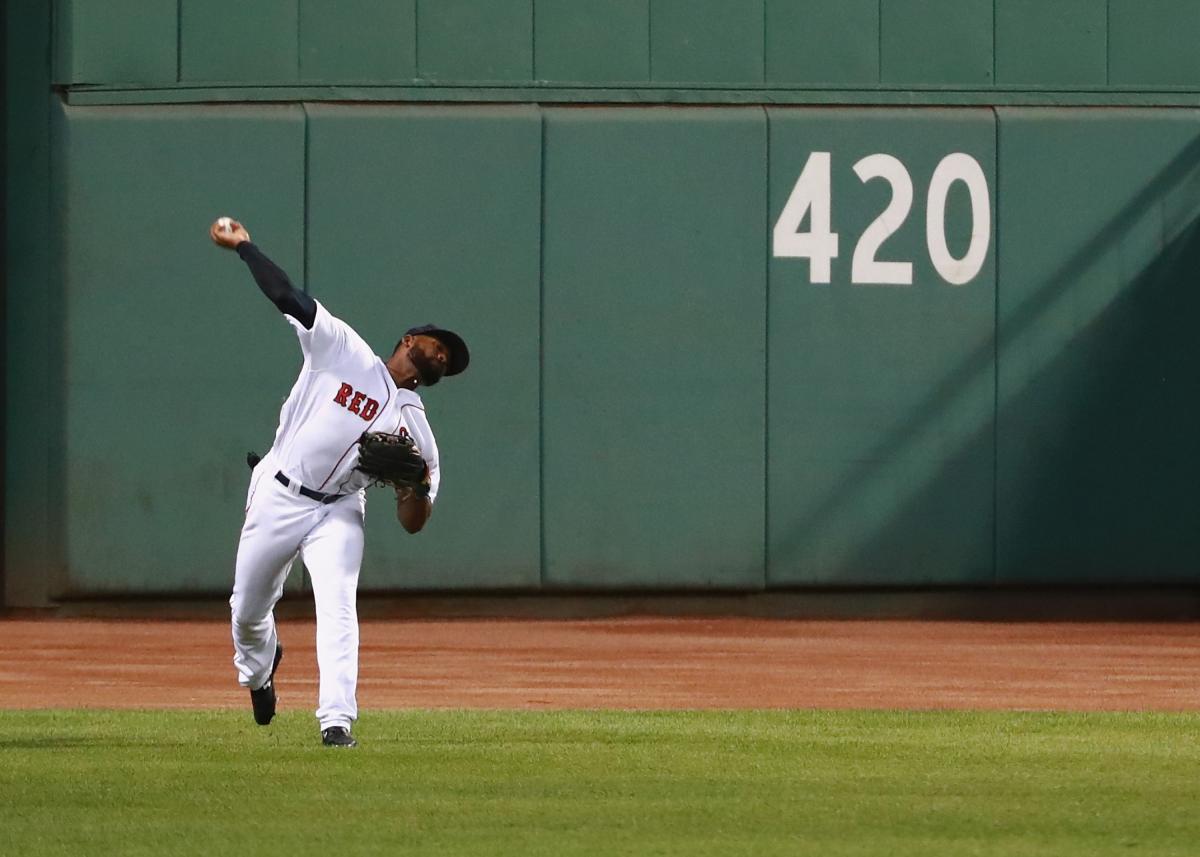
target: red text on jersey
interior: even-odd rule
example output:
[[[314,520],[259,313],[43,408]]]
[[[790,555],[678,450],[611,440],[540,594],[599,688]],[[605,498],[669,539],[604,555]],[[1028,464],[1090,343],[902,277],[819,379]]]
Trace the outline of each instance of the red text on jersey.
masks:
[[[363,393],[355,391],[351,385],[343,382],[334,398],[334,402],[369,422],[375,417],[379,408],[379,402]]]

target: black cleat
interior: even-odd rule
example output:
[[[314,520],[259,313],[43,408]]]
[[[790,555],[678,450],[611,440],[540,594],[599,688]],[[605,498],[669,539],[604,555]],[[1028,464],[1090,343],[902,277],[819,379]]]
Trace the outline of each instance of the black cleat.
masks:
[[[282,645],[277,643],[277,647],[270,676],[265,684],[259,689],[249,691],[255,720],[258,725],[269,725],[276,712],[276,705],[277,699],[274,684],[274,677],[283,656]]]
[[[338,726],[334,726],[322,730],[322,742],[324,746],[331,747],[335,747],[352,748],[357,746],[357,742],[351,735],[347,728]]]

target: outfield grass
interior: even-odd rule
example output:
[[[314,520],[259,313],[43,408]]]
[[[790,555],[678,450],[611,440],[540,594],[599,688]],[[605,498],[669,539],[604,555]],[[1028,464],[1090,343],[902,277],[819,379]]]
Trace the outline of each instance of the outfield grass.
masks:
[[[310,716],[285,713],[269,728],[254,727],[247,712],[0,711],[0,854],[29,855],[266,855],[437,854],[918,855],[1200,855],[1200,715],[845,712],[369,712],[355,730],[364,744],[356,750],[324,750]]]

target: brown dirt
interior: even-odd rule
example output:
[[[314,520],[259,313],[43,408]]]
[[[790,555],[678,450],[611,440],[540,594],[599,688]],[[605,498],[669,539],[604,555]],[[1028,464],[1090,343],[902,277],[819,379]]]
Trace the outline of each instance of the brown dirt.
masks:
[[[364,620],[358,699],[362,708],[768,708],[1200,710],[1200,623],[1020,623],[780,620],[741,618],[624,618],[559,621],[500,620]],[[0,619],[0,708],[217,708],[245,706],[245,692],[234,682],[228,626],[224,621]],[[288,652],[278,677],[282,707],[315,708],[316,672],[312,620],[282,620],[279,627]]]

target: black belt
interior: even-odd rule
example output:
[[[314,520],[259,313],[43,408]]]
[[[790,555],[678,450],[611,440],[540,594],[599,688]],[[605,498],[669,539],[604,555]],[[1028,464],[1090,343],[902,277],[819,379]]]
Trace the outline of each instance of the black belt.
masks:
[[[298,489],[298,493],[304,496],[324,504],[328,504],[348,495],[340,494],[329,494],[322,492],[313,490],[300,485]],[[275,474],[276,480],[286,487],[290,487],[292,481],[280,471]]]

